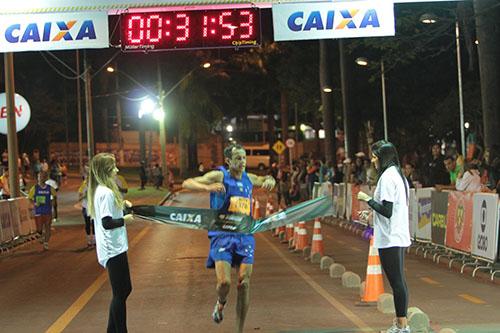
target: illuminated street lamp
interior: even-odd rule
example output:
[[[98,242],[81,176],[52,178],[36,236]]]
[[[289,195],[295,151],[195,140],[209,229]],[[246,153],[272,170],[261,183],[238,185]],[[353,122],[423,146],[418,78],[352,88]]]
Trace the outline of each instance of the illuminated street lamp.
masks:
[[[226,126],[226,130],[228,133],[232,133],[234,129],[232,125],[230,124]]]
[[[387,142],[388,138],[387,114],[386,96],[385,81],[385,72],[384,63],[381,59],[380,64],[382,95],[383,116],[384,134],[384,138]],[[366,58],[364,57],[360,57],[355,60],[356,64],[363,67],[368,66],[369,62],[370,61]]]
[[[462,78],[461,63],[460,40],[460,32],[458,19],[455,19],[455,37],[457,64],[458,89],[459,101],[460,124],[461,138],[461,150],[462,156],[465,156],[465,135],[464,116],[463,95]],[[425,13],[420,17],[420,21],[425,24],[433,24],[437,22],[437,16],[429,13]],[[474,43],[478,44],[477,39]]]
[[[331,88],[327,86],[326,86],[324,87],[323,88],[323,92],[327,93],[331,93],[333,91],[332,88]]]

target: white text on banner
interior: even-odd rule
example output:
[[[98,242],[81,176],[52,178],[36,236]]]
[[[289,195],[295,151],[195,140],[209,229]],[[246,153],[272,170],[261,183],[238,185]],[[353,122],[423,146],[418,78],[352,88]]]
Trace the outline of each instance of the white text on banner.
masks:
[[[45,50],[57,50],[91,48],[109,48],[108,16],[106,12],[80,12],[78,13],[42,14],[24,15],[4,15],[0,21],[0,49],[4,52],[38,51]]]
[[[370,1],[338,2],[275,4],[272,8],[274,35],[275,41],[323,39],[367,37],[394,36],[395,32],[394,6],[393,1],[382,1],[368,0]]]
[[[475,193],[473,199],[473,208],[472,255],[486,259],[492,262],[496,261],[498,249],[498,236],[499,218],[497,209],[498,195],[496,194],[482,193]]]

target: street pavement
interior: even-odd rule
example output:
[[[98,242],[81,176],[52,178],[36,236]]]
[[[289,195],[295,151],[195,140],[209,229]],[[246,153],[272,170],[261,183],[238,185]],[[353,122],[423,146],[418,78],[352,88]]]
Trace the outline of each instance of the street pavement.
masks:
[[[111,291],[105,270],[97,264],[95,251],[85,248],[85,235],[79,211],[74,207],[76,185],[72,183],[60,191],[60,222],[56,223],[49,251],[43,252],[41,245],[35,242],[24,246],[11,253],[0,256],[0,332],[104,332],[106,327]],[[215,273],[204,266],[209,243],[205,232],[178,228],[137,219],[127,226],[130,245],[129,256],[133,290],[127,302],[129,332],[234,332],[236,291],[232,285],[223,323],[219,325],[212,323],[210,316],[215,300]],[[301,255],[289,252],[286,246],[266,232],[257,235],[256,261],[251,284],[251,302],[245,332],[291,332],[330,333],[373,331],[388,328],[394,315],[379,313],[375,307],[355,307],[360,295],[357,290],[343,288],[339,279],[331,279],[325,271],[303,259]],[[410,306],[417,306],[429,315],[432,327],[436,332],[445,327],[451,327],[462,333],[500,332],[500,296],[499,285],[471,278],[412,254],[406,257],[406,271],[410,293]],[[367,263],[368,243],[357,236],[338,227],[323,225],[325,252],[350,270],[364,277]],[[208,207],[208,194],[179,192],[167,205],[190,207]],[[154,194],[135,197],[138,203],[151,203],[162,195]],[[260,191],[257,197],[265,203],[266,195]],[[386,281],[386,293],[391,291]]]

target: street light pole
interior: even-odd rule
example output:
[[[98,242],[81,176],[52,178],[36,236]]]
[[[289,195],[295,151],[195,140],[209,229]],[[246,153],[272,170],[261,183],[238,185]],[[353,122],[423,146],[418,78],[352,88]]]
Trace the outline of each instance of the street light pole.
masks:
[[[115,77],[115,89],[117,94],[116,97],[116,117],[117,121],[118,139],[118,150],[119,164],[123,166],[124,160],[123,142],[122,123],[122,118],[121,107],[120,96],[118,95],[119,89],[119,79],[117,74]],[[118,64],[116,61],[115,66],[115,68],[118,72]]]
[[[457,66],[458,84],[459,102],[460,122],[461,144],[461,152],[463,157],[465,158],[465,138],[464,115],[463,94],[462,79],[461,64],[460,41],[460,36],[459,23],[457,18],[455,24],[455,32],[456,46]]]
[[[92,104],[91,87],[90,66],[88,63],[86,50],[84,53],[84,59],[85,81],[85,88],[86,110],[87,132],[87,143],[88,159],[90,160],[94,155],[94,146],[93,125]]]
[[[165,120],[164,116],[158,119],[159,124],[160,138],[161,160],[162,169],[162,173],[163,179],[166,179],[167,171],[166,143],[166,135]],[[159,100],[159,104],[161,112],[165,115],[164,103],[165,95],[162,86],[162,82],[160,62],[159,57],[157,59],[157,72],[158,82]]]
[[[81,88],[80,81],[81,83],[80,72],[80,61],[79,50],[76,50],[76,57],[77,87],[77,111],[78,133],[78,137],[79,159],[79,171],[81,176],[83,173],[83,153],[82,132],[82,127],[81,104]]]
[[[4,56],[5,78],[6,99],[7,115],[7,132],[8,158],[10,194],[12,198],[19,197],[20,195],[19,177],[18,170],[18,153],[17,132],[16,125],[15,102],[14,64],[13,53],[5,53]]]
[[[385,74],[384,61],[382,60],[380,61],[381,71],[381,81],[382,93],[383,113],[384,134],[384,138],[387,142],[388,141],[388,137],[387,118],[387,114],[386,97],[385,78]]]

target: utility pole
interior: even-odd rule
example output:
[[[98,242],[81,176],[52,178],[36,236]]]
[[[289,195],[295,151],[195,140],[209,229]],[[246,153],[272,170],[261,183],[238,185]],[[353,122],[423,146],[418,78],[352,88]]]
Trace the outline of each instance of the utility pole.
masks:
[[[6,99],[7,115],[7,126],[8,156],[9,178],[9,185],[11,198],[19,197],[20,195],[18,164],[18,154],[17,131],[16,125],[15,102],[14,64],[14,60],[13,53],[5,53],[4,56],[5,78]]]
[[[160,63],[160,59],[161,58],[157,57],[157,66],[158,88],[159,102],[160,108],[163,114],[162,118],[158,120],[159,124],[160,137],[161,157],[161,161],[162,173],[163,179],[166,179],[167,173],[166,174],[167,169],[166,150],[166,138],[165,117],[165,113],[164,105],[165,93],[162,88],[162,80]]]
[[[78,137],[79,159],[79,167],[80,175],[84,174],[83,173],[83,153],[82,132],[82,128],[81,105],[81,88],[80,84],[81,80],[80,75],[80,63],[79,50],[76,50],[76,56],[77,88],[77,110],[78,132]]]
[[[94,155],[94,137],[93,126],[92,103],[91,88],[90,65],[88,64],[87,53],[85,50],[84,55],[85,82],[85,89],[86,109],[87,131],[87,143],[88,159],[90,160]]]
[[[345,156],[348,157],[350,156],[350,141],[349,135],[350,133],[350,127],[349,106],[349,97],[347,71],[345,58],[344,41],[339,38],[340,71],[341,77],[341,87],[343,111],[344,142]]]

